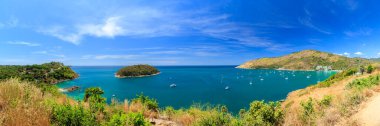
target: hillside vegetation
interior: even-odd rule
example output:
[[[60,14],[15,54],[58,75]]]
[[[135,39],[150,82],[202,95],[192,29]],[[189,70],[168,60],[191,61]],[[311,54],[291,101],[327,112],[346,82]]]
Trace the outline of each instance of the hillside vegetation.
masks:
[[[262,58],[254,60],[249,61],[237,67],[237,68],[258,69],[262,68],[279,69],[304,70],[314,70],[318,66],[330,66],[334,70],[344,70],[349,68],[361,66],[361,65],[366,66],[370,64],[372,62],[368,60],[360,58],[350,58],[342,56],[329,53],[312,50],[303,50],[305,51],[296,52],[285,56],[273,58]]]
[[[90,88],[86,89],[85,98],[81,101],[76,102],[57,92],[56,89],[47,90],[43,90],[32,83],[13,78],[0,81],[0,125],[50,125],[87,126],[142,126],[157,125],[162,126],[171,125],[178,126],[176,125],[213,126],[235,126],[258,125],[268,126],[281,124],[284,117],[284,113],[281,108],[279,102],[274,102],[266,103],[263,101],[255,101],[251,103],[249,109],[242,109],[237,117],[232,115],[225,106],[213,106],[196,104],[187,109],[180,109],[176,110],[171,107],[160,108],[156,100],[142,94],[133,99],[120,102],[113,98],[111,104],[106,104],[103,90],[97,87]]]
[[[23,66],[19,65],[10,65],[0,66],[0,80],[1,80],[14,77],[20,78],[22,80],[26,80],[32,82],[41,83],[54,84],[67,80],[69,80],[77,78],[79,76],[69,67],[64,65],[64,64],[57,62],[49,62],[51,63],[47,63],[39,65],[27,65]]]
[[[361,106],[367,102],[372,96],[380,94],[380,72],[378,67],[367,66],[362,75],[356,75],[354,69],[346,70],[331,77],[327,80],[300,90],[294,91],[288,94],[286,100],[282,103],[282,107],[285,112],[285,116],[283,125],[324,125],[328,126],[335,125],[343,126],[350,125],[366,125],[359,122],[362,120],[357,120],[355,115],[360,112]]]
[[[134,66],[129,66],[122,68],[121,69],[117,71],[116,76],[117,77],[122,77],[120,78],[127,77],[131,77],[146,76],[158,74],[160,71],[154,67],[149,65],[132,65]]]

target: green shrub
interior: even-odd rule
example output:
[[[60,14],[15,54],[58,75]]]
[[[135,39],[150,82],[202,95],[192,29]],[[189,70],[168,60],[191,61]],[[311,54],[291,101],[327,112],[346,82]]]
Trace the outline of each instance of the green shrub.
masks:
[[[332,84],[338,81],[342,80],[348,76],[351,76],[358,72],[357,68],[351,68],[346,70],[345,70],[341,72],[335,74],[331,76],[327,79],[326,80],[319,83],[318,86],[319,87],[330,87],[331,85]]]
[[[372,65],[369,65],[367,68],[367,73],[369,73],[369,74],[373,72],[374,68]]]
[[[325,95],[322,99],[322,100],[318,102],[319,105],[323,107],[327,107],[330,106],[332,99],[333,98],[329,95]]]
[[[171,120],[173,115],[175,114],[175,111],[173,107],[169,106],[167,108],[166,106],[164,112],[167,117],[168,115],[168,119]]]
[[[101,88],[97,87],[93,87],[91,88],[87,88],[85,91],[85,95],[84,100],[85,102],[89,102],[90,110],[94,112],[102,112],[104,111],[106,99],[103,96],[102,98],[102,94],[104,94],[104,92]]]
[[[94,126],[99,125],[96,120],[95,116],[88,110],[83,108],[84,107],[80,105],[76,106],[72,106],[68,104],[64,105],[54,105],[52,109],[51,116],[51,123],[55,125],[62,126],[64,125],[69,126]]]
[[[197,124],[197,125],[202,126],[223,126],[228,125],[231,120],[231,116],[226,114],[222,112],[216,112],[218,113],[207,115],[209,116],[202,117],[200,121]]]
[[[144,94],[142,93],[139,95],[137,95],[137,98],[133,99],[132,98],[132,102],[139,102],[146,106],[149,110],[152,110],[157,111],[158,109],[158,103],[155,99],[151,98],[147,97],[149,96],[144,96]]]
[[[39,85],[35,85],[40,88],[43,93],[43,95],[49,93],[53,95],[54,96],[58,96],[62,94],[58,89],[59,89],[56,85],[44,84],[37,84]]]
[[[315,111],[314,108],[313,99],[311,98],[309,98],[306,102],[302,101],[301,103],[302,109],[301,120],[305,123],[311,124],[312,123],[314,119],[314,115]]]
[[[353,81],[347,85],[347,88],[352,89],[357,89],[361,90],[365,88],[369,88],[376,85],[379,85],[380,81],[380,75],[376,75],[374,76],[370,76],[366,78],[358,79],[357,79]]]
[[[279,125],[283,121],[284,115],[279,102],[272,102],[266,103],[263,101],[255,101],[251,103],[248,112],[247,111],[245,115],[244,113],[243,121],[244,125],[261,125],[266,126]]]
[[[127,123],[128,117],[127,119],[127,114],[120,112],[116,113],[111,116],[111,118],[107,124],[109,126],[125,126]]]
[[[149,126],[150,124],[144,117],[142,113],[128,113],[127,118],[127,124],[130,126]]]

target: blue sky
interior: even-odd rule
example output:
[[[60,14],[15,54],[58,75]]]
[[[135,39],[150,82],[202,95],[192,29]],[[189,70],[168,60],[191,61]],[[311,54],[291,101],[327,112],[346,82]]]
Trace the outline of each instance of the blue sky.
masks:
[[[362,57],[369,58],[380,57],[380,7],[380,1],[376,0],[361,1],[357,0],[290,0],[286,1],[276,0],[187,0],[162,0],[158,1],[144,0],[109,0],[105,1],[93,0],[60,1],[34,0],[27,1],[21,0],[1,0],[0,5],[0,64],[35,64],[53,61],[59,61],[69,65],[128,65],[135,64],[170,65],[233,65],[240,64],[248,60],[263,57],[274,57],[305,49],[314,49],[352,57]]]

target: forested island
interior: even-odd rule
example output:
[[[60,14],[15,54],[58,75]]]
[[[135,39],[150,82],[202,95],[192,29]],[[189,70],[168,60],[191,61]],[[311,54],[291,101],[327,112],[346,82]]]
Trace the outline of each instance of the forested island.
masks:
[[[51,63],[47,63],[39,65],[35,64],[36,65],[6,65],[0,66],[0,80],[6,79],[9,78],[19,78],[22,80],[24,80],[37,83],[56,84],[63,81],[70,80],[74,79],[78,77],[78,74],[73,71],[70,67],[66,66],[62,63],[58,62],[49,62]]]
[[[114,75],[119,78],[132,77],[141,77],[155,75],[159,74],[161,72],[158,69],[152,66],[143,64],[139,64],[141,65],[135,65],[124,67],[117,71],[118,72]]]

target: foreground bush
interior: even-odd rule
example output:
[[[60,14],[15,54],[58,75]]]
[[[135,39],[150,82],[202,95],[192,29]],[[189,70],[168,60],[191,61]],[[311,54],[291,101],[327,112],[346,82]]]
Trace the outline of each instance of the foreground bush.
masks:
[[[255,101],[251,103],[250,106],[249,110],[244,114],[243,115],[243,124],[246,125],[253,125],[268,126],[279,125],[282,123],[284,116],[283,110],[282,110],[279,102],[272,102],[266,103],[263,101]]]
[[[365,88],[369,88],[373,86],[378,85],[380,84],[380,75],[375,75],[377,76],[370,76],[367,78],[357,79],[347,85],[348,88],[353,89],[358,89],[360,90]]]
[[[141,93],[140,95],[137,95],[137,98],[132,99],[132,102],[137,103],[141,103],[145,106],[150,110],[157,111],[158,109],[158,103],[155,99],[151,98],[147,97],[149,96],[143,96],[145,95]]]
[[[56,125],[63,126],[63,125],[68,126],[95,126],[99,124],[96,121],[95,115],[92,114],[90,110],[86,109],[81,105],[71,105],[68,104],[64,105],[54,105],[51,115],[51,123]]]

